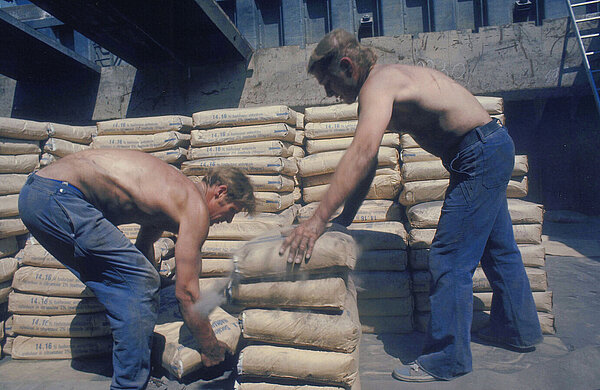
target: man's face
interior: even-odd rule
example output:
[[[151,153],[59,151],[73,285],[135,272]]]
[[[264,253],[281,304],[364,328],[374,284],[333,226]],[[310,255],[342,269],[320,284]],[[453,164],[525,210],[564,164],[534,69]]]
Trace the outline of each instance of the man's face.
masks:
[[[359,93],[359,89],[355,80],[351,77],[349,77],[342,72],[333,73],[329,71],[324,71],[315,75],[319,83],[323,86],[328,97],[334,96],[344,101],[345,103],[350,104],[355,101]]]
[[[209,200],[208,204],[210,220],[211,225],[223,222],[230,223],[235,215],[243,209],[242,205],[236,202],[233,202],[227,198],[226,186],[222,186],[226,188],[222,192],[217,189],[214,193],[213,199]]]

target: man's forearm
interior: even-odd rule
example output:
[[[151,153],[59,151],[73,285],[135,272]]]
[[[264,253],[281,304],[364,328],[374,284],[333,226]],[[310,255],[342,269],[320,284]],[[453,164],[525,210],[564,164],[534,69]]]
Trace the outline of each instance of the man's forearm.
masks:
[[[185,323],[194,337],[198,342],[200,347],[205,348],[218,342],[206,313],[202,313],[193,303],[187,302],[180,302],[180,308]]]
[[[359,208],[362,204],[368,193],[376,172],[377,164],[377,160],[375,157],[371,162],[367,175],[360,181],[358,185],[345,201],[342,213],[332,221],[343,225],[344,226],[351,224]]]

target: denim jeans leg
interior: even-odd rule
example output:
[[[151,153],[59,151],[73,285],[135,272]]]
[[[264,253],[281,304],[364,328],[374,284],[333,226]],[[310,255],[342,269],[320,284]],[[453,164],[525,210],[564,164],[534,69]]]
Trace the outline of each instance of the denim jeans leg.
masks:
[[[539,321],[528,278],[521,257],[519,250],[515,242],[511,221],[507,206],[503,206],[498,215],[481,261],[481,265],[492,288],[493,294],[490,321],[492,332],[508,344],[519,347],[533,346],[542,340],[542,336]]]

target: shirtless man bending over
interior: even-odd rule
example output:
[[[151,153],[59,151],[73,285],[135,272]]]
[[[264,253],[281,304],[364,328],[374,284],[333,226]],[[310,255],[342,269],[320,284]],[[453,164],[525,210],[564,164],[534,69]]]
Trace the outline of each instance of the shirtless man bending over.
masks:
[[[542,339],[540,327],[530,287],[514,237],[506,197],[506,190],[514,164],[514,146],[505,126],[490,117],[475,97],[459,84],[440,72],[428,68],[403,65],[376,65],[376,55],[370,49],[359,44],[352,34],[340,29],[328,33],[316,47],[309,60],[308,70],[325,89],[328,96],[337,96],[350,104],[358,98],[359,108],[358,123],[353,141],[338,165],[329,188],[314,215],[291,233],[284,242],[280,254],[289,249],[288,262],[298,262],[310,257],[315,241],[323,232],[326,224],[337,209],[345,202],[343,213],[333,221],[347,226],[351,223],[371,184],[375,171],[377,151],[386,130],[409,132],[424,149],[441,158],[451,176],[436,234],[429,253],[430,270],[432,274],[431,317],[427,341],[423,353],[415,362],[397,368],[393,374],[396,379],[414,382],[452,379],[471,371],[470,329],[472,320],[472,275],[480,261],[493,290],[490,327],[479,333],[480,337],[497,344],[523,352],[531,350]]]
[[[200,299],[198,278],[201,268],[201,249],[212,223],[230,222],[235,214],[243,210],[252,211],[254,207],[253,189],[248,179],[240,170],[229,168],[216,169],[208,173],[201,182],[195,183],[166,163],[146,153],[120,150],[88,150],[65,157],[29,177],[19,196],[20,216],[32,235],[54,256],[87,285],[106,308],[113,335],[113,376],[111,389],[144,389],[150,377],[150,356],[152,333],[157,319],[160,282],[159,274],[151,263],[154,258],[153,244],[165,230],[178,234],[175,250],[177,274],[175,292],[185,322],[197,340],[203,363],[208,367],[224,361],[226,345],[218,342],[207,318],[193,309],[193,304]],[[116,225],[138,222],[141,226],[135,245],[118,230]]]

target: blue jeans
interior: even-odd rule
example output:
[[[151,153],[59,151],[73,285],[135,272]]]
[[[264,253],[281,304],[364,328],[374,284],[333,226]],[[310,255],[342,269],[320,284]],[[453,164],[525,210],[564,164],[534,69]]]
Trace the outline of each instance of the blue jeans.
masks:
[[[32,235],[54,256],[60,261],[94,292],[98,300],[105,306],[113,334],[113,375],[111,389],[144,389],[150,377],[150,356],[152,336],[158,313],[160,279],[156,270],[140,251],[97,209],[89,203],[78,189],[67,183],[45,178],[32,174],[20,192],[19,201],[20,216]]]
[[[454,151],[443,157],[444,164],[450,173],[450,180],[437,229],[429,254],[430,271],[432,275],[431,314],[426,344],[423,353],[416,361],[422,369],[439,379],[449,380],[472,371],[472,359],[470,347],[470,331],[472,320],[473,301],[472,278],[479,261],[493,290],[490,324],[494,333],[503,341],[516,346],[533,346],[542,340],[541,330],[530,286],[514,236],[506,198],[506,190],[514,165],[514,144],[506,129],[493,121],[469,132]]]

